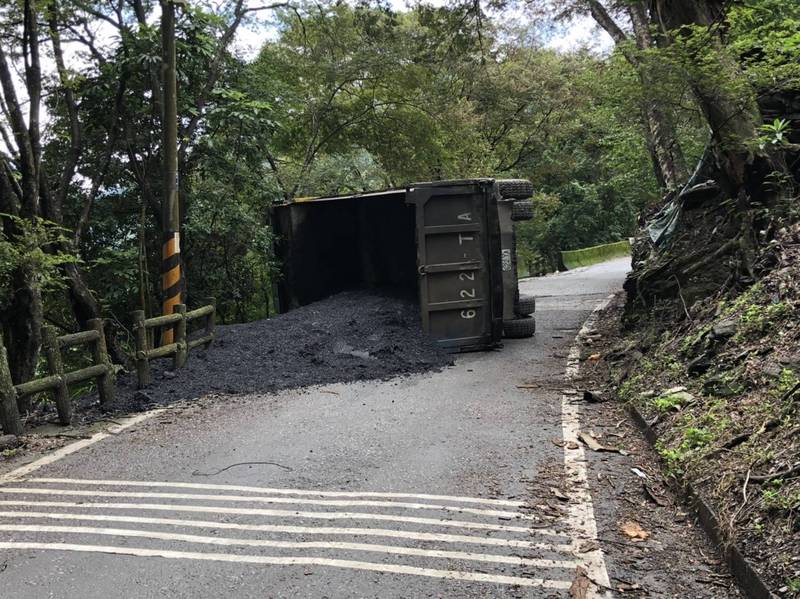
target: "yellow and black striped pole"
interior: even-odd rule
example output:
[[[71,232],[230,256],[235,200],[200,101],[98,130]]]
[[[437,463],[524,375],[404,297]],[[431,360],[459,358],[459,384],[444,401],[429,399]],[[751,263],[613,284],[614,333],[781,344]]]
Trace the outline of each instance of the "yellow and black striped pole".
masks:
[[[162,125],[163,177],[163,198],[162,202],[163,220],[162,275],[163,315],[172,314],[175,305],[182,303],[183,282],[181,268],[180,239],[180,214],[178,198],[177,111],[176,55],[175,48],[175,11],[174,0],[161,0],[162,15],[161,24],[162,46],[162,69],[163,108]],[[172,328],[166,328],[162,338],[162,344],[172,344],[174,336]]]
[[[162,249],[162,286],[163,300],[162,311],[164,315],[172,314],[176,305],[182,303],[182,291],[183,283],[182,279],[180,245],[180,232],[167,232]],[[173,328],[164,328],[162,343],[169,344],[173,342]]]

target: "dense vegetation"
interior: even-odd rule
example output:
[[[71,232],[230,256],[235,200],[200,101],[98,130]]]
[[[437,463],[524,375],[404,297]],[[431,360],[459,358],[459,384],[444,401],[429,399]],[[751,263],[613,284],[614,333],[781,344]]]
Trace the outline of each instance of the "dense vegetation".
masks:
[[[270,315],[272,283],[281,274],[271,255],[270,204],[284,198],[396,186],[419,180],[484,176],[531,178],[537,190],[537,218],[520,231],[521,263],[557,267],[558,251],[618,240],[636,233],[640,213],[683,185],[712,135],[731,198],[747,183],[746,168],[759,156],[773,156],[769,172],[788,177],[773,151],[789,143],[784,120],[762,128],[757,98],[797,87],[800,5],[779,0],[690,2],[686,0],[452,3],[438,9],[421,4],[399,13],[378,2],[294,2],[262,7],[231,0],[213,8],[201,2],[180,6],[178,26],[180,196],[189,303],[215,295],[224,321],[243,321]],[[161,221],[160,46],[157,3],[150,0],[4,0],[0,6],[0,81],[3,115],[0,130],[0,211],[4,213],[0,253],[0,318],[15,380],[26,380],[35,371],[43,321],[73,331],[100,314],[117,324],[109,346],[119,360],[129,310],[157,311]],[[590,16],[615,39],[615,50],[606,55],[582,49],[558,53],[545,45],[554,28],[579,15]],[[232,43],[243,23],[272,18],[269,38],[253,60],[238,56]]]

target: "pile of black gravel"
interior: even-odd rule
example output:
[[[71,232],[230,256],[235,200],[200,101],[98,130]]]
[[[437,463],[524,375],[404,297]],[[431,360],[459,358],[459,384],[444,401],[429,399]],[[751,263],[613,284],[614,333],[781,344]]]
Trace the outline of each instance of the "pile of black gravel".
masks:
[[[192,350],[186,367],[171,373],[171,361],[152,362],[153,383],[141,391],[137,391],[135,374],[120,375],[113,411],[134,411],[213,393],[238,394],[272,392],[276,390],[322,384],[388,378],[442,368],[452,363],[452,357],[434,344],[422,331],[418,304],[412,300],[378,292],[350,290],[268,320],[216,327],[217,337],[209,351]]]

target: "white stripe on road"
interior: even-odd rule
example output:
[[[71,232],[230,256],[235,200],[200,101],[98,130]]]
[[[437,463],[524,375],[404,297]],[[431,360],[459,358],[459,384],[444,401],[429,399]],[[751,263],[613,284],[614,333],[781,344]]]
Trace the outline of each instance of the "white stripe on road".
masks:
[[[165,411],[162,407],[131,417],[121,419],[119,423],[111,426],[104,431],[96,433],[87,439],[80,440],[60,448],[30,463],[4,474],[0,475],[0,484],[16,481],[45,466],[53,463],[71,454],[81,450],[109,437],[117,434],[129,428]]]
[[[312,512],[250,508],[234,508],[211,506],[197,506],[177,504],[103,503],[79,503],[83,507],[122,509],[136,509],[170,511],[184,511],[208,513],[218,513],[267,516],[276,517],[333,520],[345,519],[358,520],[371,520],[408,523],[479,530],[490,530],[529,534],[533,532],[553,536],[564,536],[550,529],[543,529],[453,520],[448,520],[355,512]],[[0,488],[0,493],[29,494],[31,490],[25,489]],[[65,492],[57,493],[51,491],[46,494],[67,495],[84,495],[78,492]],[[0,505],[5,504],[0,500]]]
[[[194,520],[93,514],[80,514],[52,512],[0,511],[0,517],[19,518],[45,518],[61,520],[68,520],[154,524],[162,524],[185,527],[208,528],[302,534],[364,536],[384,537],[436,542],[471,544],[512,548],[544,550],[559,552],[570,552],[573,546],[565,544],[550,544],[512,539],[408,531],[385,529],[326,527],[307,527],[284,525],[248,524]],[[67,502],[0,501],[0,505],[4,506],[83,508],[87,504]]]
[[[398,574],[404,574],[443,579],[555,589],[567,589],[572,585],[570,581],[550,580],[534,578],[494,575],[477,572],[468,572],[453,570],[443,570],[400,565],[311,557],[276,557],[217,553],[191,552],[125,547],[55,543],[19,542],[0,542],[0,549],[23,550],[52,550],[91,553],[103,553],[141,557],[160,557],[170,559],[176,559],[271,565],[293,565],[320,566]]]
[[[342,542],[300,542],[220,537],[160,532],[150,530],[68,526],[24,525],[16,524],[12,525],[0,524],[0,531],[15,532],[50,533],[83,534],[130,537],[213,545],[263,547],[291,549],[329,549],[345,551],[357,551],[447,559],[518,565],[541,568],[555,568],[570,569],[576,566],[575,561],[526,558],[502,555],[443,550],[429,550],[410,547]]]
[[[517,501],[472,497],[426,494],[355,491],[330,491],[272,488],[257,487],[251,486],[174,482],[114,480],[91,480],[60,478],[30,478],[29,482],[89,485],[113,486],[166,487],[205,490],[217,490],[282,495],[318,496],[323,497],[411,499],[420,500],[431,500],[490,505],[509,507],[525,507],[526,503]]]
[[[522,520],[539,520],[536,516],[512,511],[492,510],[437,504],[363,500],[355,500],[302,499],[298,498],[231,495],[120,491],[68,490],[44,488],[25,488],[25,492],[44,494],[54,494],[130,498],[168,499],[214,501],[300,505],[314,505],[344,507],[350,506],[357,507],[385,507],[418,510],[433,510],[446,511],[484,516]],[[12,491],[20,489],[5,487]]]
[[[562,394],[562,427],[563,431],[565,472],[569,486],[571,500],[567,506],[566,519],[571,529],[577,533],[573,538],[574,553],[577,557],[582,542],[597,540],[597,526],[594,514],[593,503],[588,481],[588,471],[585,453],[578,435],[581,429],[579,408],[570,397]],[[590,579],[594,584],[587,590],[586,599],[598,598],[610,599],[610,595],[606,590],[610,584],[602,549],[598,545],[596,549],[580,553],[580,557]],[[599,314],[609,303],[611,297],[598,304],[581,329],[568,355],[565,377],[568,381],[574,380],[579,375],[580,351],[578,340],[587,334]],[[576,449],[568,449],[569,445]]]

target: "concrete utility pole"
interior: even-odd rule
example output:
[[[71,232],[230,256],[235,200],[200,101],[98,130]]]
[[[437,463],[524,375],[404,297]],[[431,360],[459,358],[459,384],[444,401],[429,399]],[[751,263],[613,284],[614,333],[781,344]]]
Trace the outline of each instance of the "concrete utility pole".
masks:
[[[161,0],[162,65],[161,69],[163,96],[162,137],[163,170],[162,199],[163,221],[162,272],[163,315],[172,314],[175,305],[182,303],[183,278],[181,268],[180,241],[180,213],[178,197],[177,110],[176,58],[175,41],[175,3],[171,0]],[[165,329],[162,344],[173,343],[173,329]]]

